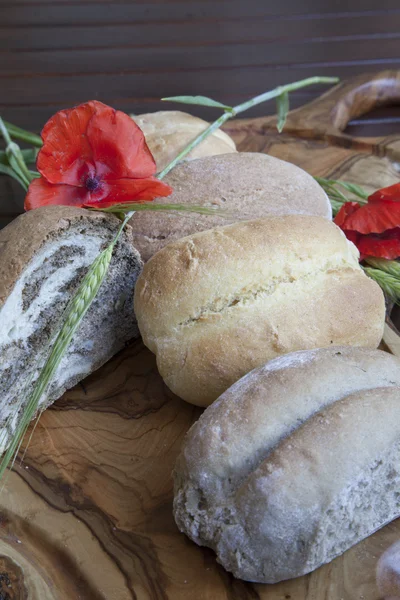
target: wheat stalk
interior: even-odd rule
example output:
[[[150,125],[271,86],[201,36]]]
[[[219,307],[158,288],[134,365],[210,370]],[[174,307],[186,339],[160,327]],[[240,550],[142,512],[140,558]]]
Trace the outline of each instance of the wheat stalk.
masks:
[[[328,196],[332,207],[333,213],[335,216],[345,202],[355,201],[362,205],[367,203],[368,193],[360,186],[356,184],[344,181],[328,179],[320,177],[314,177],[314,178],[324,190]],[[351,193],[350,197],[345,195],[342,190]]]
[[[226,209],[215,206],[209,207],[197,205],[173,204],[162,204],[151,202],[144,202],[142,203],[126,203],[114,205],[102,209],[90,208],[90,210],[112,213],[120,213],[124,214],[128,211],[139,212],[139,211],[176,212],[185,212],[205,215],[232,216],[233,213],[229,213]]]
[[[394,302],[398,304],[400,303],[400,279],[393,275],[388,272],[383,271],[379,268],[363,267],[366,274],[371,278],[376,281],[386,295]]]
[[[400,278],[400,263],[396,261],[384,259],[382,258],[368,257],[364,259],[367,264],[376,269],[379,269],[388,273],[395,277]]]
[[[8,466],[14,462],[24,436],[31,421],[37,413],[40,401],[52,380],[71,341],[73,336],[91,305],[108,271],[114,248],[129,217],[127,217],[121,225],[116,236],[109,246],[98,255],[80,284],[74,296],[63,314],[63,324],[53,344],[49,355],[43,367],[31,393],[24,407],[22,415],[13,434],[11,443],[0,463],[0,479],[2,478]]]

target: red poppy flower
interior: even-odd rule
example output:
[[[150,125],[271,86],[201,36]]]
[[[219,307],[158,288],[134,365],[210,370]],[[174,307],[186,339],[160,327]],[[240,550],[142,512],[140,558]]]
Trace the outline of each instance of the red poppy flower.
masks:
[[[377,191],[369,197],[366,204],[360,205],[356,202],[348,202],[343,205],[333,221],[343,230],[346,235],[359,249],[361,260],[365,257],[372,256],[391,260],[400,257],[400,184],[396,184]]]
[[[94,207],[101,209],[117,204],[150,201],[157,197],[171,195],[172,189],[154,177],[156,166],[154,159],[147,145],[142,131],[129,116],[97,101],[91,101],[74,108],[58,112],[47,123],[42,132],[43,145],[37,158],[37,167],[42,177],[31,181],[25,202],[25,209],[28,210],[51,204],[63,204],[81,207]]]
[[[400,257],[400,228],[398,227],[393,229],[388,230],[383,234],[378,235],[374,234],[366,236],[360,236],[357,245],[360,252],[361,258],[369,256],[383,258],[391,260]]]

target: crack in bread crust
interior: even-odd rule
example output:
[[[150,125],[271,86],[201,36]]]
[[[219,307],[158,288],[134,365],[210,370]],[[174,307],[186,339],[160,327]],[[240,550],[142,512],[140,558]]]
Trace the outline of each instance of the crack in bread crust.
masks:
[[[200,309],[196,315],[178,323],[177,328],[193,325],[210,315],[224,313],[222,312],[238,305],[243,306],[262,297],[263,298],[273,295],[278,289],[282,285],[301,282],[324,273],[332,273],[359,272],[359,268],[356,268],[343,259],[339,260],[334,260],[328,259],[325,263],[316,269],[314,264],[310,262],[310,270],[298,277],[292,275],[284,277],[280,277],[270,278],[269,284],[264,286],[259,284],[256,289],[250,290],[242,290],[225,299],[217,298],[207,306]]]
[[[336,226],[323,218],[300,215],[290,215],[242,222],[206,231],[167,245],[147,263],[136,287],[135,307],[143,342],[156,355],[159,372],[170,389],[184,400],[203,406],[210,404],[231,385],[246,373],[278,355],[298,350],[345,344],[359,346],[376,347],[381,339],[385,306],[382,291],[360,268],[358,250]]]

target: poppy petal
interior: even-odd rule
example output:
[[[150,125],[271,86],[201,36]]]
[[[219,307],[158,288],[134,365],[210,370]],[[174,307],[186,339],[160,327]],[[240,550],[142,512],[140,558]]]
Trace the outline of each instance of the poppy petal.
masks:
[[[357,202],[345,202],[341,207],[334,219],[334,223],[341,228],[344,224],[348,216],[352,214],[361,208]]]
[[[400,182],[392,185],[378,190],[368,197],[368,202],[372,203],[378,202],[390,200],[389,201],[400,202]]]
[[[156,165],[154,159],[147,145],[143,132],[128,115],[103,104],[97,103],[93,117],[88,124],[87,133],[93,151],[93,155],[96,163],[96,172],[102,179],[145,178],[155,175]]]
[[[42,132],[43,146],[38,155],[37,166],[40,173],[52,184],[61,183],[77,186],[82,185],[82,181],[94,172],[94,165],[93,154],[87,136],[88,125],[96,110],[98,102],[90,102],[71,109],[59,111],[47,122]]]
[[[400,226],[400,202],[392,202],[387,201],[383,202],[363,205],[360,209],[347,217],[343,224],[343,228],[357,231],[362,234],[381,233],[387,230]]]
[[[85,206],[92,206],[98,208],[106,208],[115,204],[140,202],[145,201],[150,201],[158,197],[164,197],[172,194],[172,188],[154,177],[143,179],[129,179],[111,180],[104,182],[101,194],[100,193],[92,194],[90,198],[85,202]]]
[[[358,248],[362,256],[370,256],[388,259],[389,261],[400,257],[400,239],[385,239],[384,237],[364,236],[358,241]]]
[[[56,184],[49,184],[45,178],[41,177],[32,181],[29,186],[25,201],[24,207],[26,211],[49,205],[67,205],[79,207],[83,206],[89,194],[86,189],[68,185]]]

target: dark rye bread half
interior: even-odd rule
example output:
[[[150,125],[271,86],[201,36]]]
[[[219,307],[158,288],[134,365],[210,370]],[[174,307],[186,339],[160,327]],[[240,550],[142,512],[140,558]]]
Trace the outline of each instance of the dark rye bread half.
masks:
[[[4,432],[0,437],[0,451],[5,449],[17,422],[17,414],[23,407],[19,405],[31,388],[38,375],[38,368],[47,358],[46,348],[60,328],[62,313],[96,256],[110,243],[121,222],[113,216],[65,206],[49,206],[23,214],[0,232],[0,427]],[[142,266],[140,255],[133,246],[131,230],[128,226],[116,246],[107,276],[75,335],[49,389],[41,401],[41,409],[58,399],[64,392],[103,364],[130,340],[139,335],[132,308],[134,287]],[[15,412],[15,418],[6,424],[7,417]]]

